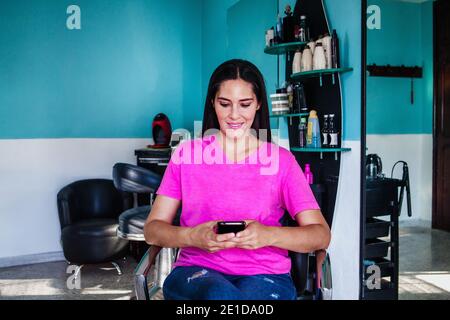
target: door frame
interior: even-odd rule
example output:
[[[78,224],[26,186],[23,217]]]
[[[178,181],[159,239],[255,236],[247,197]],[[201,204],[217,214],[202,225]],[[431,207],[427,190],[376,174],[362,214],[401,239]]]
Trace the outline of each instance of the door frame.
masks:
[[[437,0],[433,2],[433,127],[433,139],[432,182],[432,229],[436,229],[450,231],[446,229],[440,228],[436,225],[438,213],[438,185],[439,181],[438,176],[438,130],[439,132],[438,114],[441,110],[438,109],[442,107],[437,103],[441,101],[438,99],[439,91],[438,84],[440,73],[442,67],[439,61],[439,51],[437,45],[437,36],[438,28],[437,13],[438,11],[437,4],[448,0]]]
[[[366,163],[366,107],[367,71],[366,73],[367,65],[367,0],[361,0],[361,144],[360,155],[361,159],[360,176],[360,239],[359,278],[359,300],[363,299],[364,259],[364,253],[363,248],[365,244],[365,227],[364,229],[366,218],[366,173],[365,171]]]

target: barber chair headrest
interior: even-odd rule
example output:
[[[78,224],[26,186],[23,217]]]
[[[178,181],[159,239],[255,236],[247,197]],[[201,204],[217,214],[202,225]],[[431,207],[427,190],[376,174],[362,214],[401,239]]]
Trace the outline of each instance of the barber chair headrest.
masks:
[[[158,188],[161,182],[162,178],[161,176],[147,169],[137,166],[129,164],[121,163],[116,163],[113,168],[113,177],[114,185],[118,190],[126,192],[137,193],[154,193]]]

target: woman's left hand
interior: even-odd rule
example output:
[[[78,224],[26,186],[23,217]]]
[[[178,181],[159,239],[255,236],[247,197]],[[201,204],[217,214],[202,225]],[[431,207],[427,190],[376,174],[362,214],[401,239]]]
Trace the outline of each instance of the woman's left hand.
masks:
[[[259,223],[258,221],[252,221],[246,221],[247,225],[246,229],[238,233],[237,233],[235,237],[229,240],[231,242],[235,242],[237,248],[252,250],[258,249],[264,247],[271,245],[271,233],[268,227]]]

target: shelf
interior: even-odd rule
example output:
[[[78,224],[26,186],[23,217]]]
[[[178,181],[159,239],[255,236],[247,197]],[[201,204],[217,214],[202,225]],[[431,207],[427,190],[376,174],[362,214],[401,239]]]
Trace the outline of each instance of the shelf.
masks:
[[[308,71],[296,73],[292,74],[291,77],[292,80],[297,81],[306,79],[311,78],[320,77],[320,84],[322,87],[322,77],[326,75],[332,75],[333,79],[333,84],[335,84],[335,74],[340,74],[353,71],[353,68],[336,68],[334,69],[325,69]]]
[[[298,148],[294,147],[290,149],[292,150],[290,151],[299,152],[318,152],[322,153],[323,152],[327,153],[340,152],[350,152],[351,150],[351,148]]]
[[[309,116],[309,113],[297,113],[293,114],[289,114],[275,115],[270,115],[270,118],[285,118],[300,117],[304,117]]]
[[[285,54],[289,52],[296,51],[300,47],[307,44],[306,42],[293,42],[291,43],[286,43],[275,45],[270,47],[266,47],[264,50],[265,53],[271,55],[280,55]]]
[[[337,154],[341,152],[350,152],[352,148],[300,148],[294,147],[290,149],[293,152],[316,153],[320,153],[320,159],[323,159],[323,153],[335,153],[335,160],[337,160]]]

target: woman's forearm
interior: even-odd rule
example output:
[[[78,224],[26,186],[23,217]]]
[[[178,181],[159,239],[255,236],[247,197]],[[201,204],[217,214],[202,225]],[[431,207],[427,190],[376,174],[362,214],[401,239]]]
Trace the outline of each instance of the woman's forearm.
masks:
[[[181,248],[191,246],[191,241],[189,233],[190,228],[184,227],[174,226],[164,221],[154,220],[147,223],[144,228],[144,233],[145,239],[148,244],[168,248]]]
[[[268,227],[269,239],[272,239],[269,245],[296,252],[307,253],[328,248],[330,242],[331,236],[329,228],[319,224],[311,225],[300,227]]]

